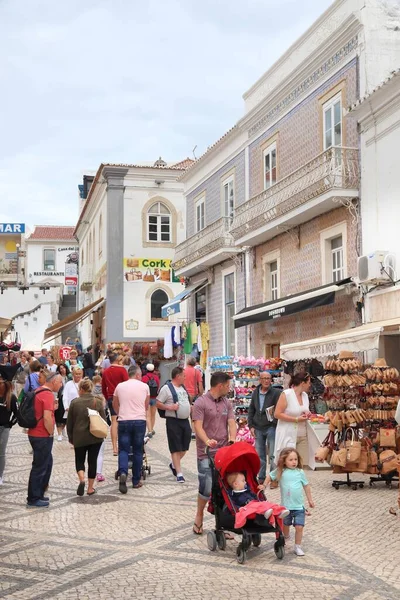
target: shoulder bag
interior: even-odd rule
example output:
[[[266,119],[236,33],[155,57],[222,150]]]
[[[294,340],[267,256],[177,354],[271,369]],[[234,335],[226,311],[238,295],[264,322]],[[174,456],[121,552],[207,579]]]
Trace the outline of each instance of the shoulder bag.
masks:
[[[108,426],[107,422],[103,419],[97,410],[93,408],[93,409],[88,408],[89,426],[90,433],[94,436],[101,439],[105,439],[108,434]],[[96,399],[94,399],[93,405],[96,406]]]

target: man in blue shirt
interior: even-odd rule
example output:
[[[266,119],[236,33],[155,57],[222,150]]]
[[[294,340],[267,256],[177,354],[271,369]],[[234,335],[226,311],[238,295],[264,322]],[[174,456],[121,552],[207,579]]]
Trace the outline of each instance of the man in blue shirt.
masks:
[[[275,435],[277,422],[273,415],[276,404],[280,396],[281,391],[272,387],[272,376],[268,371],[260,373],[260,385],[254,390],[248,412],[248,425],[252,433],[255,437],[255,447],[261,462],[261,467],[258,476],[259,482],[263,483],[266,476],[266,446],[268,443],[268,451],[270,466],[270,470],[275,469],[274,457],[275,443]]]
[[[48,363],[47,354],[48,356],[48,350],[46,349],[42,349],[42,353],[38,360],[42,364],[40,365],[46,366]]]

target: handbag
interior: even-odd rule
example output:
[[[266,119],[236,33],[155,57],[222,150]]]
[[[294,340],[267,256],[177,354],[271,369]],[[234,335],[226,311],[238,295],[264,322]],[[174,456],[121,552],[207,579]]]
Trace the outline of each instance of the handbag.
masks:
[[[158,345],[156,342],[153,342],[149,343],[149,353],[153,355],[159,354],[158,353]]]
[[[361,450],[361,442],[355,439],[355,434],[354,429],[350,428],[345,431],[345,448],[347,452],[346,458],[348,462],[352,463],[356,463],[360,460]],[[347,439],[347,435],[350,430],[351,434],[351,439],[349,440]]]
[[[166,270],[162,269],[160,271],[160,280],[163,281],[170,281],[171,277],[170,272],[170,270]]]
[[[127,261],[127,267],[132,268],[138,268],[139,266],[139,259],[135,258],[128,258]]]
[[[143,277],[143,281],[148,282],[154,282],[155,280],[154,274],[152,274],[149,268],[148,268],[144,276]]]
[[[108,434],[108,427],[107,423],[101,416],[97,410],[92,409],[88,408],[89,424],[89,429],[91,434],[96,437],[101,439],[105,439]]]
[[[340,449],[332,451],[332,457],[331,455],[330,465],[333,466],[338,467],[342,467],[342,468],[346,467],[346,462],[347,452],[346,448],[340,448]]]
[[[346,470],[350,471],[348,472],[353,472],[366,473],[368,469],[368,452],[367,448],[362,447],[361,450],[360,457],[358,462],[352,463],[347,462],[346,466]]]
[[[334,447],[334,436],[333,432],[329,432],[327,436],[322,443],[321,447],[316,450],[315,457],[315,462],[322,462],[329,461]]]
[[[143,357],[147,357],[149,354],[149,349],[150,351],[149,345],[148,343],[144,343],[142,346],[141,352]]]
[[[380,453],[378,464],[377,467],[379,472],[383,475],[387,474],[393,471],[397,470],[398,466],[397,467],[398,462],[396,453],[392,450],[385,450]]]
[[[394,429],[388,429],[380,428],[379,433],[379,443],[381,447],[396,447],[396,430]]]

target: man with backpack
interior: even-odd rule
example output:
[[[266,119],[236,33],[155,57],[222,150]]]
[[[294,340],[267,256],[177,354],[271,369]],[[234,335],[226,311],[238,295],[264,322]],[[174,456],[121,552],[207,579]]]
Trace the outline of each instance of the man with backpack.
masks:
[[[149,407],[147,413],[147,424],[148,432],[146,437],[149,439],[155,434],[154,426],[155,426],[156,409],[157,397],[159,390],[160,384],[160,380],[158,375],[155,371],[155,366],[150,363],[146,365],[146,374],[142,378],[142,382],[147,384],[149,386],[150,394],[150,400]]]
[[[181,461],[189,448],[191,439],[191,429],[189,419],[191,407],[188,394],[184,386],[185,376],[184,370],[180,367],[175,367],[171,373],[171,380],[164,385],[159,392],[156,405],[159,410],[161,417],[164,413],[166,420],[166,427],[169,450],[171,454],[171,462],[169,466],[178,483],[184,483],[185,479],[181,470]]]

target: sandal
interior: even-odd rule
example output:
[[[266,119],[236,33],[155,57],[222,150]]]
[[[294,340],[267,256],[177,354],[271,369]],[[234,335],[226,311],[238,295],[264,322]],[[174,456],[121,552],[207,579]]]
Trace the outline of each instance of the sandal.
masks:
[[[95,489],[91,492],[87,492],[87,495],[90,496],[94,495],[96,493],[96,489]]]
[[[224,532],[225,539],[228,540],[233,540],[235,539],[233,535],[232,534],[228,532]]]
[[[78,496],[82,496],[84,495],[85,483],[86,482],[80,482],[77,489],[77,492],[76,492]]]
[[[141,481],[140,480],[138,484],[134,484],[131,486],[135,489],[137,489],[143,487],[143,482]]]
[[[193,528],[193,533],[197,535],[202,535],[203,533],[203,523],[200,525],[196,525],[198,524],[194,523]]]
[[[397,516],[397,509],[394,507],[390,507],[389,509],[389,513],[395,516]]]

